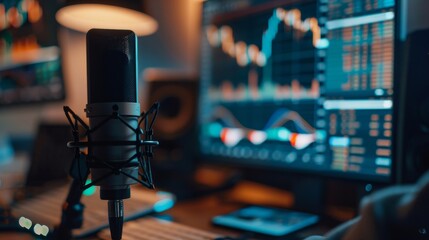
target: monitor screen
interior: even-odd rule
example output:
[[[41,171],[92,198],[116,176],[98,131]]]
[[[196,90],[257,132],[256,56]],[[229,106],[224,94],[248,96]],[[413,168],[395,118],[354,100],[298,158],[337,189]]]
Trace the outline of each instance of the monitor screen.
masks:
[[[46,0],[16,0],[0,2],[0,107],[9,106],[17,104],[23,104],[57,100],[61,100],[65,98],[64,84],[62,76],[60,53],[57,41],[56,23],[54,17],[56,9],[56,3]]]
[[[392,179],[393,93],[394,80],[395,0],[281,0],[271,1],[249,0],[210,0],[204,3],[201,51],[201,79],[199,121],[201,127],[199,132],[200,150],[203,156],[213,160],[248,166],[255,166],[382,182],[387,182]]]

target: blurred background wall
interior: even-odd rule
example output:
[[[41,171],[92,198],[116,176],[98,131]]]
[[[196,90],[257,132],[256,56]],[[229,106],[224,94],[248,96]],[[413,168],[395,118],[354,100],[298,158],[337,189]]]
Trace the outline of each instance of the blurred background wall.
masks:
[[[143,71],[148,68],[156,68],[171,69],[186,73],[196,74],[198,65],[198,45],[199,39],[201,4],[201,0],[182,0],[178,1],[166,0],[147,0],[145,4],[149,13],[159,22],[158,30],[152,35],[139,38],[138,64],[140,85],[144,87],[143,78]],[[87,102],[86,73],[86,59],[85,34],[63,28],[60,28],[58,37],[63,59],[63,71],[66,88],[66,100],[62,102],[13,107],[0,109],[0,136],[9,135],[33,135],[40,121],[66,121],[61,106],[68,105],[82,117],[86,116],[83,111]],[[144,95],[139,97],[144,100]]]

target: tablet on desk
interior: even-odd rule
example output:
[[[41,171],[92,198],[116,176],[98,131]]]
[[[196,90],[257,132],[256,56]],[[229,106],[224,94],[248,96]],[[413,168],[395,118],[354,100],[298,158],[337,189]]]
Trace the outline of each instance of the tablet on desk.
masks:
[[[318,222],[319,218],[317,215],[282,209],[271,208],[258,206],[251,206],[223,215],[217,216],[212,219],[212,222],[217,225],[229,227],[263,234],[273,236],[281,236],[295,232]]]

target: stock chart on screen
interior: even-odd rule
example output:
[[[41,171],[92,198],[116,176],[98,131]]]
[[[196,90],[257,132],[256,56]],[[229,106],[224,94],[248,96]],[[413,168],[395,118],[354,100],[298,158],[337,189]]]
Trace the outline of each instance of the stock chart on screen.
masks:
[[[199,119],[201,127],[200,136],[202,154],[227,159],[239,163],[320,172],[359,177],[371,176],[375,179],[388,179],[391,169],[391,159],[394,33],[395,5],[394,0],[300,0],[261,1],[257,0],[218,1],[214,0],[204,4],[201,52],[201,86]]]

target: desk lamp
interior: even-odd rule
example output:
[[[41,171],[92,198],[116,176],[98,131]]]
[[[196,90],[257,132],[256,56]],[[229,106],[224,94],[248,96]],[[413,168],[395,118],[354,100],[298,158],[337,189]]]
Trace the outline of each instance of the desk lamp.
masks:
[[[101,0],[97,1],[93,0],[68,0],[62,8],[57,11],[56,16],[56,20],[63,26],[76,31],[85,33],[92,28],[113,29],[126,29],[131,30],[138,36],[150,35],[156,31],[158,27],[157,21],[143,11],[143,2],[136,0],[119,0],[115,1],[109,0]]]

